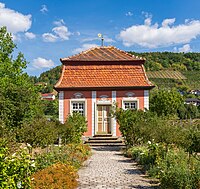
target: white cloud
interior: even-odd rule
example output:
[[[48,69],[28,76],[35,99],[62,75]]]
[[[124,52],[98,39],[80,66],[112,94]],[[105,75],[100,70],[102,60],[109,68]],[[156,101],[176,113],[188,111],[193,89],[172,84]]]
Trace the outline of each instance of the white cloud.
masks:
[[[30,29],[32,23],[31,19],[31,15],[23,15],[23,14],[11,9],[5,7],[5,4],[1,3],[0,4],[0,27],[5,26],[6,26],[8,31],[12,33],[23,32],[28,31],[26,30]]]
[[[46,5],[42,5],[40,10],[43,14],[44,13],[48,12],[48,9]]]
[[[79,48],[77,48],[72,51],[72,53],[76,54],[91,48],[93,47],[97,47],[99,45],[93,44],[84,44]]]
[[[33,60],[33,65],[32,63],[33,67],[42,69],[43,68],[50,68],[54,66],[54,62],[50,59],[48,60],[44,58],[39,57]]]
[[[72,34],[67,30],[69,29],[65,26],[57,26],[59,27],[55,27],[51,30],[56,34],[56,36],[62,40],[69,40],[69,36]]]
[[[130,12],[128,12],[124,15],[129,16],[133,16],[133,13],[129,11]]]
[[[157,23],[153,25],[151,23],[151,17],[147,17],[145,21],[144,25],[134,25],[121,31],[119,35],[119,40],[120,38],[125,46],[129,46],[138,45],[143,47],[154,48],[168,46],[176,44],[183,44],[188,43],[193,39],[197,38],[200,34],[200,20],[196,20],[188,21],[183,24],[178,25],[174,27],[175,18],[171,19],[167,19],[163,20],[162,24],[163,25],[159,27]]]
[[[175,18],[171,19],[167,19],[163,20],[162,25],[164,27],[170,27],[168,26],[174,24],[175,20]]]
[[[58,38],[58,37],[53,34],[49,33],[45,33],[41,36],[43,37],[43,41],[48,42],[56,42]]]
[[[55,21],[52,23],[56,25],[57,26],[52,29],[52,33],[45,33],[42,35],[43,39],[43,41],[47,42],[51,42],[62,41],[69,40],[69,36],[73,34],[70,32],[69,32],[68,28],[64,25],[65,23],[63,19],[59,19],[61,20]]]
[[[25,35],[26,38],[28,39],[32,39],[36,38],[36,35],[34,33],[30,32],[26,32]]]
[[[81,34],[79,31],[75,33],[78,35],[79,37]]]
[[[192,50],[189,44],[185,44],[184,46],[183,44],[183,47],[178,48],[178,52],[182,52],[186,53],[192,51]]]
[[[61,20],[54,21],[53,24],[57,26],[61,26],[66,24],[65,23],[63,19],[59,19]]]

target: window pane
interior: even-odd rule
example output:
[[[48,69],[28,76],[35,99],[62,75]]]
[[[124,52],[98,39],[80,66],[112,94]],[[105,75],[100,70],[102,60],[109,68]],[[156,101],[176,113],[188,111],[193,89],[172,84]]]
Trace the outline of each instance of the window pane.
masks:
[[[128,102],[124,102],[124,106],[125,110],[128,109],[137,109],[137,102],[135,101],[130,102],[132,101]]]
[[[84,102],[72,102],[72,112],[76,112],[79,113],[84,116],[84,108],[85,110],[84,104],[85,106]]]

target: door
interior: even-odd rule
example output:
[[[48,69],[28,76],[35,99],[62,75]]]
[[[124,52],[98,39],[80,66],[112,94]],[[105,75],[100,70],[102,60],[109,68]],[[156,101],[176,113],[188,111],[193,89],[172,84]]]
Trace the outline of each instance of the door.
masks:
[[[100,134],[104,134],[111,133],[111,119],[110,114],[111,106],[109,105],[99,105],[97,106],[98,116],[98,125],[97,132],[95,133]]]

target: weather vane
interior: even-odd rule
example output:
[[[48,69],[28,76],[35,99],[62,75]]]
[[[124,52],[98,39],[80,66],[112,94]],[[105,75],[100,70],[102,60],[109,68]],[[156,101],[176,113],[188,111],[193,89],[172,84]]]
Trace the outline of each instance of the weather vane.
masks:
[[[99,33],[98,36],[100,39],[101,37],[101,46],[104,46],[104,39],[103,34]]]

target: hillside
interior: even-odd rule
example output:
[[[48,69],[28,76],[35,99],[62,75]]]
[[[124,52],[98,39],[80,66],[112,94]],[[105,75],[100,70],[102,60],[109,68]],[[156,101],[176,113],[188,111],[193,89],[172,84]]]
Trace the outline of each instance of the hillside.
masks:
[[[145,66],[149,80],[159,87],[169,88],[174,87],[179,87],[177,88],[186,87],[189,89],[200,89],[200,53],[179,53],[165,52],[161,52],[141,53],[129,52],[129,53],[146,58]],[[32,77],[33,82],[43,82],[47,83],[47,87],[45,87],[41,92],[50,92],[53,90],[53,86],[59,78],[61,70],[61,65],[42,73],[38,78]]]

